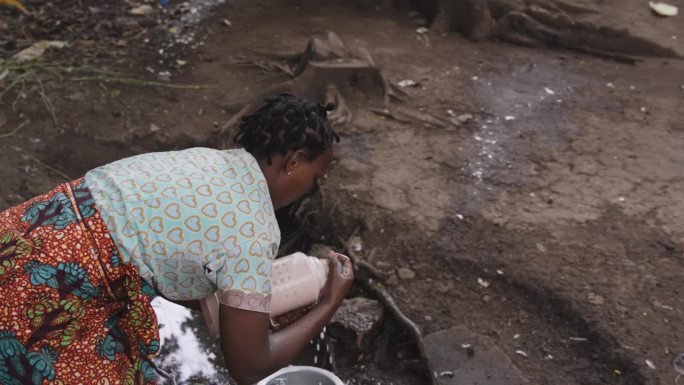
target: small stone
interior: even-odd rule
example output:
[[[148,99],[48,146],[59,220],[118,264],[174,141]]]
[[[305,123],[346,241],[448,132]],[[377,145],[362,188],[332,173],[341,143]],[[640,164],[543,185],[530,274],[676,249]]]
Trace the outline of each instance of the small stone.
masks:
[[[410,79],[404,79],[406,80],[402,80],[397,83],[398,86],[403,88],[408,87],[416,87],[420,85],[420,83],[414,80]]]
[[[604,304],[604,298],[601,296],[597,294],[593,293],[589,293],[588,296],[588,301],[593,304],[597,305],[601,305]]]
[[[371,299],[360,297],[344,300],[332,319],[331,323],[338,329],[336,334],[341,335],[345,334],[349,336],[349,331],[353,335],[354,341],[357,348],[362,349],[370,344],[373,336],[379,329],[384,318],[384,307],[377,301]]]
[[[386,284],[389,286],[397,286],[399,283],[397,275],[393,273],[393,274],[389,275],[391,276],[386,280]]]
[[[450,282],[446,282],[448,283],[439,283],[436,288],[436,289],[439,293],[444,294],[451,292],[453,289],[453,284]]]
[[[430,316],[428,315],[427,314],[424,318],[425,321],[429,322],[433,320],[434,319]]]
[[[485,295],[481,298],[483,302],[488,303],[492,300],[492,299],[491,295]]]
[[[473,119],[473,115],[466,113],[467,114],[462,114],[457,117],[458,122],[463,123],[465,123]]]
[[[171,73],[168,71],[160,71],[157,76],[159,80],[164,81],[169,81],[171,78]]]
[[[398,268],[397,272],[399,279],[404,280],[409,280],[413,279],[416,275],[414,271],[408,268]]]
[[[357,236],[353,236],[355,237],[352,237],[349,243],[349,247],[355,252],[361,252],[363,249],[363,245],[361,237]]]
[[[682,353],[677,356],[674,359],[672,363],[673,367],[678,374],[680,375],[684,375],[684,353]]]
[[[161,128],[160,127],[153,123],[151,123],[149,127],[150,134],[151,133],[155,133],[161,130]]]

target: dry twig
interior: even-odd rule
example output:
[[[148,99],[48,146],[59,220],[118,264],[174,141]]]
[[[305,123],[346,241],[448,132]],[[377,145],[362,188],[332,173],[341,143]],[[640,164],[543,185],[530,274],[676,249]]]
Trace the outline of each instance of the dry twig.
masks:
[[[18,132],[19,130],[29,123],[30,123],[30,120],[26,120],[13,130],[10,132],[4,134],[0,134],[0,139],[8,138],[12,136]]]

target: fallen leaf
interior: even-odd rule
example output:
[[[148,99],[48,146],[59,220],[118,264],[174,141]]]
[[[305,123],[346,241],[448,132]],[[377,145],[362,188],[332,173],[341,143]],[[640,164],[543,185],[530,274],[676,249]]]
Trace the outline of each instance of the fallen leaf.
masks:
[[[155,10],[149,5],[145,4],[146,5],[140,5],[133,8],[129,11],[131,14],[136,15],[146,15],[151,13]]]
[[[20,0],[0,0],[0,5],[3,5],[13,7],[18,9],[24,13],[29,13],[25,6],[23,4]]]
[[[649,5],[653,12],[660,16],[674,16],[678,15],[678,7],[666,3],[658,2],[649,2]]]
[[[61,49],[67,45],[67,43],[63,41],[52,41],[42,40],[33,44],[29,47],[19,52],[13,56],[13,59],[17,61],[23,61],[34,60],[41,57],[47,49],[52,48],[57,48]]]

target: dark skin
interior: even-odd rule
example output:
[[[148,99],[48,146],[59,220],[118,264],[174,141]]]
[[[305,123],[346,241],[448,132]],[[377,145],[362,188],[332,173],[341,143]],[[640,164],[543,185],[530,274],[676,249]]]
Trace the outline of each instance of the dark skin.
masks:
[[[328,323],[341,303],[353,283],[353,274],[350,259],[340,254],[330,253],[329,258],[331,265],[327,282],[322,292],[319,303],[303,317],[280,331],[273,333],[269,332],[270,314],[239,309],[220,305],[220,321],[221,345],[226,361],[226,365],[234,379],[241,385],[253,384],[291,362],[305,345]],[[301,149],[285,155],[274,154],[271,165],[264,158],[258,161],[267,182],[273,204],[276,209],[286,206],[302,196],[312,188],[316,179],[324,175],[332,160],[333,150],[331,143],[324,153],[311,160],[307,150]]]

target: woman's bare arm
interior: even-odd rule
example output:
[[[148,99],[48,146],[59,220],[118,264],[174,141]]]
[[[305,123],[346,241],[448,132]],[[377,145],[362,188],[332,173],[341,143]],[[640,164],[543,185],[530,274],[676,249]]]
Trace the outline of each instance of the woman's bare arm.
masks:
[[[220,319],[221,345],[228,369],[235,380],[241,385],[253,384],[277,370],[289,364],[315,335],[320,332],[333,316],[353,282],[352,264],[346,256],[336,255],[337,259],[344,269],[331,268],[327,284],[323,291],[320,303],[304,316],[284,329],[274,333],[269,332],[270,317],[268,313],[264,313],[233,308],[220,304]]]

